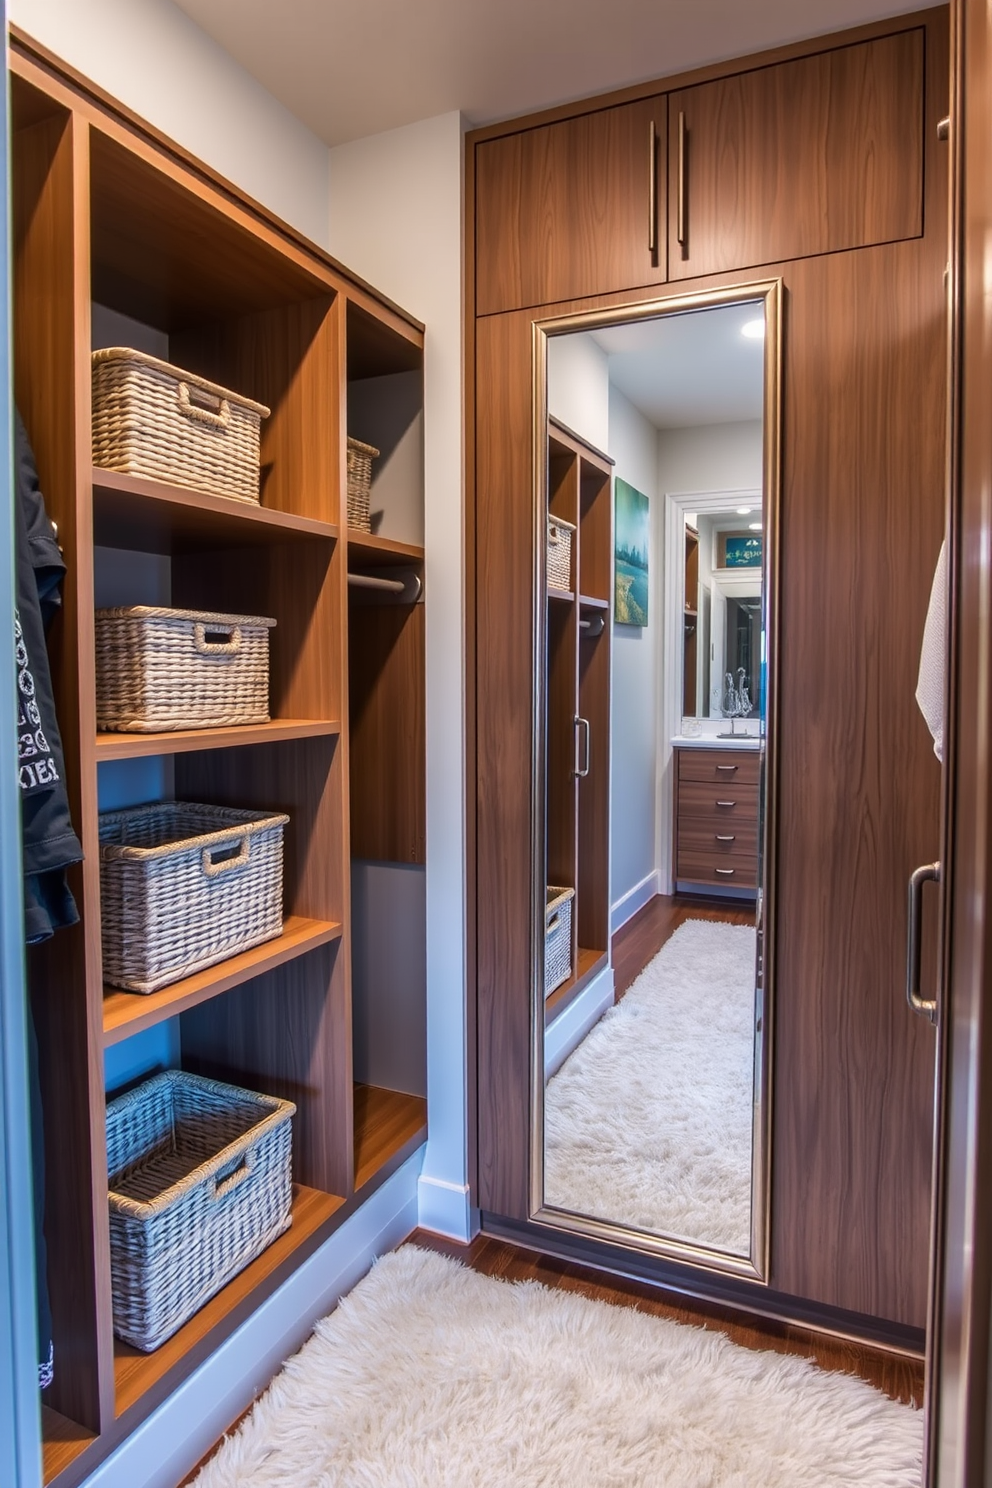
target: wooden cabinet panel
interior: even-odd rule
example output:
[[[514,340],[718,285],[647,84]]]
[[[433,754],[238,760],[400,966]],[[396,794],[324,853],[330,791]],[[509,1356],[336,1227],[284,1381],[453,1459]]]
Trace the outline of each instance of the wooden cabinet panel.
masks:
[[[704,84],[669,95],[669,276],[678,279],[919,236],[923,218],[923,133],[924,29],[919,28]],[[684,242],[679,243],[680,191],[684,210]],[[685,124],[684,152],[680,148],[680,114]]]
[[[663,95],[481,142],[476,148],[477,311],[479,315],[661,282],[666,280],[666,109]]]
[[[680,749],[678,754],[679,764],[678,772],[680,780],[705,781],[726,784],[742,784],[755,785],[759,782],[760,762],[757,750],[745,751],[706,748],[708,749]]]

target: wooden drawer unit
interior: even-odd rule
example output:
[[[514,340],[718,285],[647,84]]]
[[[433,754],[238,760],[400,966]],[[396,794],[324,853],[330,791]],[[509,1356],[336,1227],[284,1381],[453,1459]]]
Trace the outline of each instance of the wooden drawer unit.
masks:
[[[757,883],[759,758],[757,751],[698,748],[677,750],[675,817],[675,879],[681,883],[754,889]]]

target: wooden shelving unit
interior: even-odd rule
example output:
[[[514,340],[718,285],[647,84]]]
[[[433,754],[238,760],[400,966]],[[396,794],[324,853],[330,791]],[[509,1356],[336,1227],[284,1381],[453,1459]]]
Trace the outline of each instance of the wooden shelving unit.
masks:
[[[104,1044],[110,1047],[169,1018],[173,1017],[311,951],[340,939],[344,930],[340,924],[291,915],[285,918],[282,935],[150,994],[140,994],[106,986],[103,1005]]]
[[[137,734],[101,733],[96,735],[95,752],[98,763],[117,760],[186,753],[208,749],[228,748],[305,739],[335,737],[341,733],[341,725],[339,721],[285,718],[273,720],[260,724]]]
[[[545,1025],[561,1013],[609,959],[609,781],[610,611],[612,576],[612,460],[552,418],[548,432],[548,496],[550,513],[574,525],[571,592],[548,588],[547,653],[547,882],[576,890],[572,906],[572,976],[545,1001]]]
[[[348,568],[423,568],[421,488],[400,492],[401,518],[387,506],[377,535],[348,532],[345,519],[346,441],[353,402],[368,425],[414,430],[422,409],[423,328],[92,93],[14,39],[11,51],[15,390],[69,569],[50,647],[71,807],[86,859],[70,876],[81,922],[31,953],[29,977],[38,1028],[46,1139],[46,1233],[57,1364],[43,1412],[45,1480],[74,1488],[417,1148],[426,1136],[426,1099],[358,1072],[352,1038],[356,933],[383,940],[389,930],[351,923],[355,859],[415,867],[425,862],[424,604],[349,606]],[[139,1035],[178,1049],[182,1067],[295,1100],[293,1226],[153,1354],[144,1356],[113,1340],[105,1133],[104,1052]],[[105,987],[101,971],[98,815],[102,798],[148,800],[148,793],[286,812],[282,935],[147,997]],[[106,603],[154,603],[275,617],[270,643],[270,723],[133,736],[96,732],[93,608]],[[125,325],[173,361],[264,403],[273,411],[262,427],[260,506],[93,467],[90,443],[90,350]],[[400,453],[412,470],[418,446],[411,436]],[[134,599],[100,598],[124,582]],[[416,964],[422,936],[404,954]]]

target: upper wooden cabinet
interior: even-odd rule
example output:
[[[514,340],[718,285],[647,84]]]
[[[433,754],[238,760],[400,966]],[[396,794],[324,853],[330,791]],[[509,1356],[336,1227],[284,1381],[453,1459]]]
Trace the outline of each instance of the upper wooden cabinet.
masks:
[[[919,236],[923,229],[924,30],[919,28],[691,87],[669,95],[669,278],[681,279]]]
[[[666,109],[663,95],[481,142],[476,149],[477,314],[486,314],[663,282],[666,278]]]

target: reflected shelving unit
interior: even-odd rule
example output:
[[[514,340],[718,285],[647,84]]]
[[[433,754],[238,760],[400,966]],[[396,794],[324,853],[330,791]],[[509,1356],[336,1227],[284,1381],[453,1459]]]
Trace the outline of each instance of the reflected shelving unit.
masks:
[[[545,1023],[550,1024],[609,962],[609,898],[610,680],[613,547],[612,459],[552,417],[548,426],[548,513],[573,525],[570,589],[547,586],[547,883],[573,889],[571,976],[545,1000]]]

